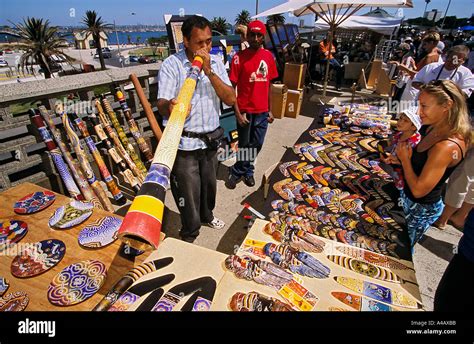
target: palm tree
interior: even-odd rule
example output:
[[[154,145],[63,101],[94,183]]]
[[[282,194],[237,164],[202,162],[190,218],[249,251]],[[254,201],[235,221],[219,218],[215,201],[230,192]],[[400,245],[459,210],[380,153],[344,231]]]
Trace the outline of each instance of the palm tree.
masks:
[[[15,46],[18,49],[26,51],[20,58],[19,65],[23,72],[25,69],[33,74],[35,73],[33,65],[38,64],[43,71],[46,78],[51,78],[52,73],[51,68],[53,64],[53,56],[57,57],[68,62],[74,62],[73,58],[63,52],[63,49],[68,47],[67,41],[58,35],[58,27],[49,26],[49,20],[43,21],[43,19],[32,18],[28,17],[23,23],[15,24],[14,28],[21,40],[19,44]]]
[[[130,45],[132,41],[131,35],[128,34],[127,37],[128,45]]]
[[[84,19],[83,17],[82,23],[86,25],[86,32],[91,33],[98,53],[101,66],[101,69],[104,70],[106,69],[105,63],[102,51],[100,36],[103,31],[110,28],[111,26],[110,24],[106,24],[98,14],[95,11],[87,10]]]
[[[276,15],[271,15],[267,17],[267,24],[284,24],[286,19],[282,14],[274,14]]]
[[[221,17],[214,17],[212,21],[211,22],[211,29],[218,32],[223,35],[227,35],[227,30],[228,30],[227,26],[228,24],[225,18]]]
[[[249,24],[251,20],[251,16],[249,11],[245,10],[243,10],[236,16],[235,23],[237,25],[247,25]]]
[[[136,39],[136,44],[139,45],[141,40],[141,36],[137,36]]]

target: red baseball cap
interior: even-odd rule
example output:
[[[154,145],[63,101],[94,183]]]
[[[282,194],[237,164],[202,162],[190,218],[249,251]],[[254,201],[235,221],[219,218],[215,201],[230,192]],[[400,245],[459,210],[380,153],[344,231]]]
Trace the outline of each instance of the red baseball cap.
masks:
[[[248,28],[250,32],[259,33],[263,35],[267,34],[266,33],[266,27],[264,23],[258,20],[254,20],[256,21],[253,21],[248,24]]]

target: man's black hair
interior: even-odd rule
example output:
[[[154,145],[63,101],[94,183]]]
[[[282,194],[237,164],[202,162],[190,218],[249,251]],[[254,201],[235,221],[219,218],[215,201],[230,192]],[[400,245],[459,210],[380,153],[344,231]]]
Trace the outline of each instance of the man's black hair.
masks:
[[[184,21],[182,25],[181,29],[183,36],[187,38],[189,40],[191,37],[191,33],[193,29],[193,28],[204,29],[207,27],[211,28],[211,23],[206,18],[201,16],[193,15]]]

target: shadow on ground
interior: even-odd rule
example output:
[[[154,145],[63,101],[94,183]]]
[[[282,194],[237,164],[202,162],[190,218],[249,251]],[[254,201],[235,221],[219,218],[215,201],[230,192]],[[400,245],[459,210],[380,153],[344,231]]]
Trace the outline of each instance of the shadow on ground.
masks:
[[[454,255],[454,245],[450,243],[440,240],[435,239],[426,235],[420,240],[419,244],[425,248],[438,257],[446,261],[450,261]]]

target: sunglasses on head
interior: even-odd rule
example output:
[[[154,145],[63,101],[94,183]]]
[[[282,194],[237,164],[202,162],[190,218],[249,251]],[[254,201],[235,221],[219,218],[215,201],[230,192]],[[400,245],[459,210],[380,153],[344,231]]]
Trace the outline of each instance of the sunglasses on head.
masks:
[[[427,88],[425,87],[430,86],[441,87],[443,91],[447,94],[450,99],[454,101],[454,99],[451,93],[445,85],[444,86],[443,80],[433,80],[423,87],[423,88]]]

